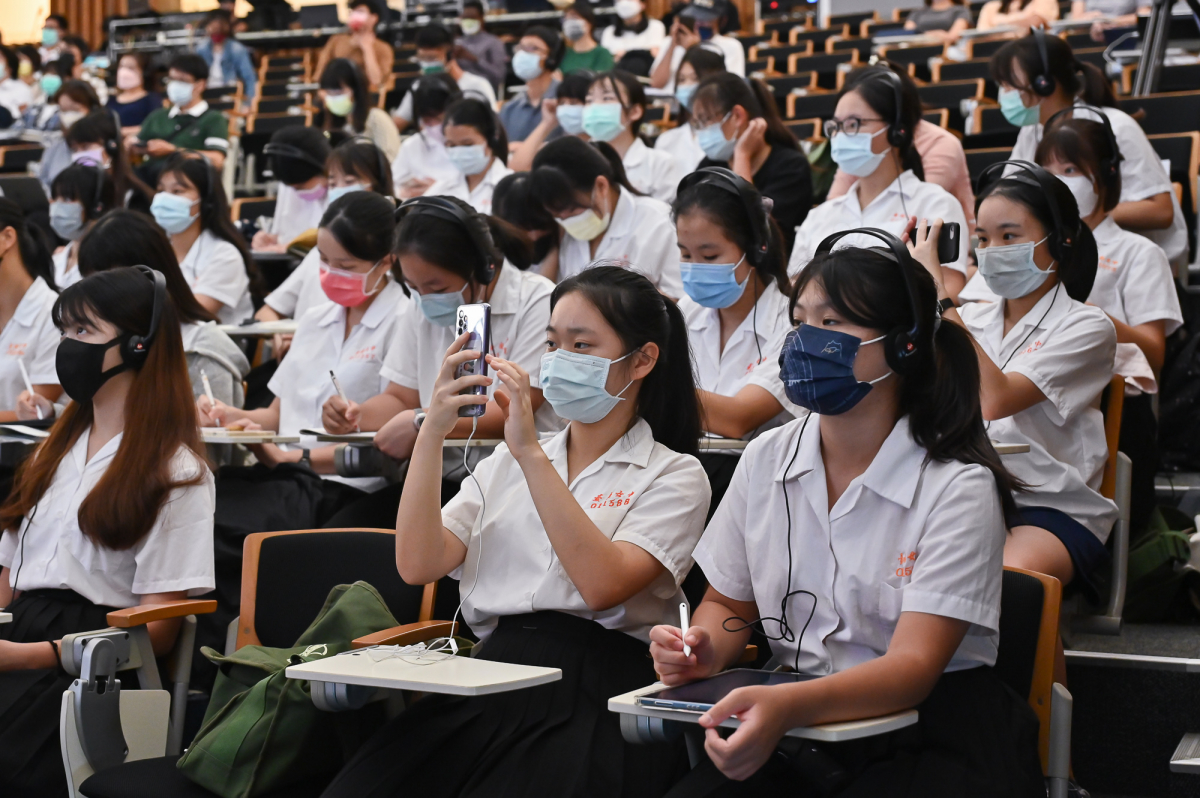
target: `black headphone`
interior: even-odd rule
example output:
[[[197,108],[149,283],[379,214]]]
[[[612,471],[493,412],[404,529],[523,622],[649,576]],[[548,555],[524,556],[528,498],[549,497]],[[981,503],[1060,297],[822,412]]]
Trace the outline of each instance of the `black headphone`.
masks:
[[[1058,260],[1063,260],[1067,250],[1072,248],[1079,229],[1069,230],[1064,225],[1062,212],[1055,195],[1055,184],[1063,185],[1058,179],[1043,168],[1030,162],[1018,160],[1011,160],[996,163],[984,169],[978,180],[976,195],[981,198],[986,195],[984,187],[989,190],[993,187],[988,184],[987,176],[997,170],[1001,171],[1001,179],[1014,180],[1038,187],[1047,198],[1054,224],[1054,230],[1048,232],[1050,236],[1049,244],[1051,253]],[[1010,165],[1028,174],[1003,175],[1003,171]]]
[[[130,366],[139,366],[144,360],[148,353],[148,349],[156,334],[163,307],[167,298],[167,290],[165,278],[161,273],[144,265],[138,265],[133,267],[152,281],[154,290],[152,313],[149,329],[145,336],[131,335],[121,344],[121,352],[124,362]]]
[[[752,247],[744,253],[752,266],[759,267],[769,251],[771,239],[769,219],[763,204],[763,197],[751,183],[727,168],[711,166],[696,170],[683,178],[679,184],[677,194],[682,195],[684,191],[699,185],[710,185],[737,196],[744,207],[750,226]]]
[[[1038,96],[1047,97],[1056,92],[1057,82],[1051,73],[1044,27],[1037,27],[1033,29],[1033,33],[1042,64],[1042,70],[1040,74],[1034,75],[1031,79],[1031,88]]]
[[[906,330],[903,325],[896,327],[887,333],[883,343],[886,362],[896,373],[902,375],[910,371],[918,358],[923,355],[918,343],[920,311],[918,307],[916,291],[910,269],[921,269],[913,260],[906,246],[895,236],[885,230],[864,227],[834,233],[824,239],[817,248],[815,255],[830,253],[835,244],[847,235],[858,234],[871,236],[883,242],[890,251],[890,259],[897,263],[905,285],[913,320],[911,328]],[[938,318],[936,306],[931,311],[936,324]]]
[[[556,44],[550,48],[551,52],[545,59],[543,63],[543,68],[546,73],[554,72],[557,69],[565,55],[566,44],[565,39],[561,34],[556,34]]]
[[[358,144],[369,145],[375,150],[379,172],[378,177],[381,189],[386,176],[390,171],[390,166],[383,151],[369,137],[362,135],[356,135],[339,145],[340,147],[352,144]]]
[[[290,144],[282,143],[270,143],[265,146],[263,151],[265,155],[291,158],[297,160],[303,161],[318,168],[323,172],[325,168],[325,163],[310,153],[299,147]]]
[[[1079,110],[1085,110],[1094,114],[1099,120],[1094,120],[1089,117],[1080,117],[1088,121],[1098,121],[1104,129],[1109,144],[1112,157],[1103,159],[1099,165],[1103,173],[1097,177],[1106,178],[1111,178],[1119,173],[1119,165],[1123,158],[1111,122],[1102,109],[1091,105],[1083,104],[1078,104],[1061,110],[1052,115],[1043,127],[1043,131],[1049,130],[1051,126],[1061,117],[1076,118],[1073,113]]]
[[[472,268],[472,278],[481,285],[490,285],[495,275],[495,262],[496,248],[485,217],[480,214],[470,214],[449,199],[441,196],[423,196],[407,200],[396,209],[395,218],[398,225],[407,215],[426,213],[457,224],[465,229],[473,242],[480,258]]]
[[[103,196],[103,191],[107,174],[104,168],[100,166],[92,166],[91,168],[95,170],[97,181],[92,203],[91,210],[95,217],[98,218],[104,213]]]
[[[887,133],[888,144],[901,150],[911,145],[911,132],[907,127],[903,117],[903,85],[901,79],[887,65],[879,65],[881,79],[889,83],[894,93],[895,107],[895,116]]]
[[[219,180],[218,174],[213,164],[204,153],[191,149],[181,151],[184,155],[184,160],[201,160],[206,166],[206,185],[204,194],[201,198],[201,213],[211,215],[215,208],[215,185]]]

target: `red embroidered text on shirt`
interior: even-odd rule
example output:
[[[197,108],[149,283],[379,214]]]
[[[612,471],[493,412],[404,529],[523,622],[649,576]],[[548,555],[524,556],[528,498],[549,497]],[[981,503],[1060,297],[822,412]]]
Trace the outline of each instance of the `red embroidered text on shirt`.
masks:
[[[1036,351],[1037,351],[1043,346],[1043,342],[1040,340],[1036,340],[1033,344],[1026,348],[1023,352],[1023,354],[1031,354]]]
[[[348,359],[350,361],[377,360],[376,348],[377,349],[375,345],[365,347],[361,348],[352,354]]]
[[[1103,256],[1098,257],[1098,267],[1114,273],[1119,270],[1120,262],[1115,259]]]
[[[625,492],[617,489],[617,491],[611,491],[606,494],[602,493],[595,496],[590,505],[590,509],[627,506],[630,502],[636,491]]]
[[[27,343],[9,343],[6,354],[11,357],[15,357],[19,358],[24,356],[28,345]]]
[[[900,565],[895,571],[895,575],[898,577],[911,576],[912,572],[912,564],[917,559],[918,555],[914,550],[913,552],[901,553],[898,558]]]

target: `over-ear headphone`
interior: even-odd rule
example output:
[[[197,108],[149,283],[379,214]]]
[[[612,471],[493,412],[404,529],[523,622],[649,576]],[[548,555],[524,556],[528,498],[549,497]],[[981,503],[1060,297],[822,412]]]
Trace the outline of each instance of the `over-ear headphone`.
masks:
[[[203,161],[206,169],[206,186],[201,199],[201,208],[202,216],[206,215],[210,217],[215,209],[215,185],[220,178],[213,164],[204,153],[191,149],[182,151],[186,159]]]
[[[744,253],[752,266],[759,267],[769,251],[771,239],[770,227],[767,212],[763,205],[761,194],[751,183],[727,168],[711,166],[699,169],[684,177],[678,187],[677,195],[682,195],[684,191],[699,185],[710,185],[735,195],[741,202],[744,208],[750,225],[752,247]]]
[[[894,94],[895,108],[895,115],[886,135],[887,140],[890,145],[903,150],[910,145],[912,132],[908,128],[903,116],[903,85],[901,79],[885,64],[879,64],[879,70],[880,78],[891,86]]]
[[[103,197],[103,191],[107,174],[104,168],[100,166],[94,165],[91,168],[95,170],[96,180],[96,185],[91,206],[91,212],[95,218],[99,218],[104,212]]]
[[[140,366],[148,354],[148,350],[156,334],[164,304],[167,298],[167,290],[165,278],[161,273],[144,265],[138,265],[133,267],[152,281],[154,291],[152,312],[149,330],[145,336],[131,335],[121,346],[123,361],[130,366]]]
[[[897,237],[886,231],[875,228],[856,228],[835,233],[825,238],[818,247],[815,254],[819,255],[831,252],[835,244],[844,237],[853,234],[867,235],[879,239],[890,251],[890,259],[897,263],[905,286],[913,319],[912,327],[907,329],[902,325],[890,330],[882,342],[887,363],[898,374],[902,375],[911,370],[917,359],[924,355],[918,343],[920,313],[911,271],[921,268],[914,262],[907,248]],[[938,319],[936,306],[929,311],[934,320]]]
[[[472,277],[479,285],[489,285],[495,276],[495,262],[496,248],[485,218],[480,214],[470,214],[448,198],[437,196],[422,196],[405,201],[396,209],[395,218],[398,225],[408,214],[421,214],[426,213],[457,224],[464,228],[474,244],[479,256],[478,260],[472,267]]]
[[[551,52],[545,59],[543,65],[544,70],[548,73],[553,72],[558,68],[565,54],[566,45],[564,37],[560,34],[556,33],[556,44],[550,48]]]
[[[1061,118],[1076,118],[1075,113],[1080,110],[1088,111],[1097,118],[1085,117],[1078,117],[1090,121],[1095,121],[1102,125],[1110,147],[1111,157],[1103,159],[1099,165],[1103,173],[1097,177],[1110,178],[1119,173],[1120,163],[1123,159],[1111,122],[1102,109],[1091,105],[1083,104],[1078,104],[1058,111],[1044,124],[1043,131],[1048,131],[1055,122]]]
[[[265,155],[285,157],[303,161],[318,168],[323,172],[325,168],[325,163],[310,153],[299,147],[290,144],[282,143],[270,143],[265,146],[263,151]]]
[[[1014,180],[1038,187],[1047,198],[1054,224],[1054,230],[1048,231],[1051,254],[1060,261],[1068,250],[1073,247],[1078,227],[1071,231],[1065,227],[1062,213],[1055,195],[1055,184],[1062,185],[1058,179],[1043,168],[1030,162],[1018,160],[1011,160],[996,163],[984,169],[978,180],[976,195],[982,197],[992,188],[987,179],[988,175],[997,171],[1001,171],[1001,179]],[[1003,173],[1010,165],[1028,174],[1018,174],[1004,175]]]
[[[1041,60],[1042,72],[1031,77],[1031,89],[1038,95],[1042,97],[1048,97],[1056,92],[1057,82],[1051,73],[1044,27],[1033,27],[1033,34]]]

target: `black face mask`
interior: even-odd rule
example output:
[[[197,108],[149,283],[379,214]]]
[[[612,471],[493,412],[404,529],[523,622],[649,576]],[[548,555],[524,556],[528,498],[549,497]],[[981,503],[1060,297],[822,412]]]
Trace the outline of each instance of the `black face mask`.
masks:
[[[69,338],[63,338],[60,342],[56,355],[56,370],[60,385],[69,397],[77,403],[90,402],[97,392],[108,380],[129,368],[129,364],[123,363],[104,372],[103,363],[107,350],[124,343],[128,336],[119,336],[109,342],[98,344],[89,343]]]

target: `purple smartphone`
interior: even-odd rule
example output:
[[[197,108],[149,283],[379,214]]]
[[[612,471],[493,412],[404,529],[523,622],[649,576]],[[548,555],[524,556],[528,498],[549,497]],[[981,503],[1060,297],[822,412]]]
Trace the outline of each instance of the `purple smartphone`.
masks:
[[[469,337],[463,349],[480,351],[481,355],[478,359],[468,361],[460,365],[456,371],[456,378],[477,374],[487,376],[488,367],[485,357],[490,351],[491,342],[490,329],[490,305],[486,303],[459,306],[457,314],[456,337],[469,332]],[[458,412],[459,417],[475,417],[484,415],[486,406],[481,404],[462,407]],[[487,395],[487,386],[473,386],[462,392],[468,394]]]

